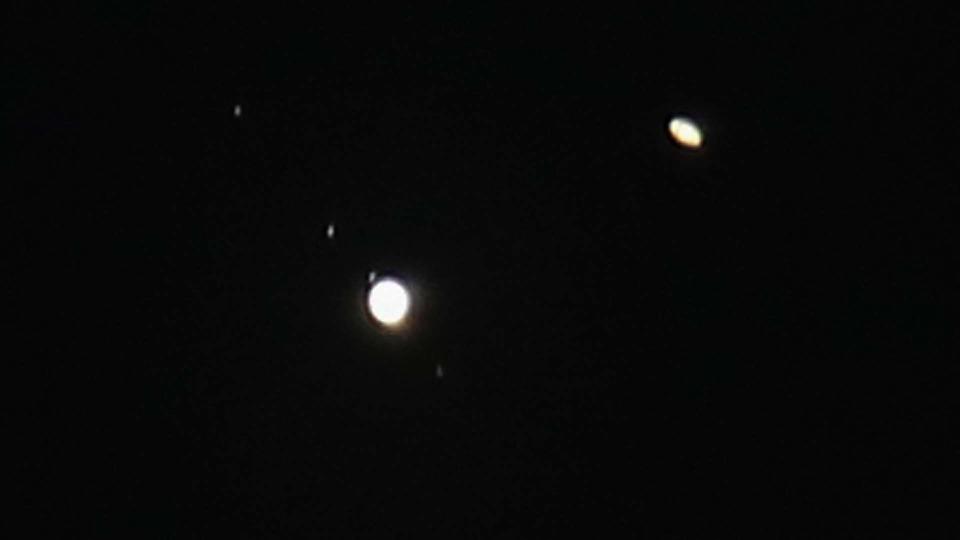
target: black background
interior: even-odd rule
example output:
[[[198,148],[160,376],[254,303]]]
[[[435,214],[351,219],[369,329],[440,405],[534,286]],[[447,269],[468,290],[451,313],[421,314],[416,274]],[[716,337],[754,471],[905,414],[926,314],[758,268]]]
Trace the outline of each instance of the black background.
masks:
[[[22,419],[11,433],[14,513],[77,537],[119,532],[145,537],[366,537],[537,538],[565,533],[671,538],[764,534],[774,538],[913,534],[956,510],[947,463],[957,455],[949,394],[956,371],[957,254],[953,226],[958,201],[955,14],[876,3],[864,9],[657,3],[620,12],[589,5],[562,9],[372,9],[359,16],[328,12],[318,4],[182,8],[107,3],[79,8],[16,10],[4,20],[3,204],[15,234],[8,251],[13,412]],[[414,286],[417,304],[411,326],[402,336],[380,332],[364,318],[362,298],[369,271],[396,273]],[[695,153],[671,145],[664,126],[672,114],[691,114],[706,130],[706,146]]]

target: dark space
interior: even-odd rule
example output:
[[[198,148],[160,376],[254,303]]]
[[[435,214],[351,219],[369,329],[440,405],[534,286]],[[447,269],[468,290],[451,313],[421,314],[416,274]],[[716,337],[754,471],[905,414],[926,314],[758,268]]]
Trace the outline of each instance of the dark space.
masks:
[[[957,9],[935,12],[882,1],[857,10],[780,4],[748,9],[717,2],[636,4],[626,11],[590,6],[546,9],[396,8],[337,14],[318,3],[218,7],[106,2],[83,6],[7,8],[2,28],[3,203],[14,232],[5,262],[12,397],[10,513],[29,522],[33,537],[236,538],[550,538],[566,532],[582,537],[711,538],[923,537],[955,516],[956,410],[950,399],[958,371],[958,106]],[[401,276],[414,290],[409,325],[400,333],[378,328],[365,314],[363,298],[371,271]],[[702,149],[680,148],[665,129],[674,114],[695,117],[705,133]]]

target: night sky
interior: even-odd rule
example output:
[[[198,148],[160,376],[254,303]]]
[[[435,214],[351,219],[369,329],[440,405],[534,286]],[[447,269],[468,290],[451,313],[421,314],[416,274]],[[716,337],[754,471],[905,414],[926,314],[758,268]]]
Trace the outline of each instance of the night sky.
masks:
[[[745,9],[720,3],[636,5],[629,11],[603,11],[597,6],[497,11],[475,8],[371,10],[347,16],[313,4],[183,8],[107,2],[84,7],[16,9],[4,17],[0,114],[4,214],[14,222],[5,260],[9,374],[16,425],[8,434],[10,514],[27,516],[38,538],[51,526],[67,537],[196,538],[553,538],[565,532],[589,538],[741,538],[910,537],[955,513],[956,409],[950,405],[958,355],[958,159],[957,10],[932,12],[880,1],[861,11],[794,6]],[[399,277],[412,289],[413,309],[401,332],[376,326],[364,308],[369,272]],[[676,114],[696,119],[705,134],[701,149],[684,149],[671,141],[666,124]]]

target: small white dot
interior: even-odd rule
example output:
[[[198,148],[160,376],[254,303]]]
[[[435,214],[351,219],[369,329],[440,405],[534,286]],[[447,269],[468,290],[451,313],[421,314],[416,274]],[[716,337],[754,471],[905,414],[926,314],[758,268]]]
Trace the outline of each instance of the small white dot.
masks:
[[[444,374],[443,367],[439,363],[436,367],[436,378],[441,379],[439,378],[443,378]]]
[[[332,223],[327,226],[326,231],[326,235],[328,239],[333,239],[335,235],[335,227],[333,223]]]
[[[376,274],[377,275],[375,271],[370,271],[368,274],[368,282],[372,283],[376,278]]]
[[[239,118],[242,114],[242,110],[241,105],[237,104],[233,109],[233,113],[236,118]]]

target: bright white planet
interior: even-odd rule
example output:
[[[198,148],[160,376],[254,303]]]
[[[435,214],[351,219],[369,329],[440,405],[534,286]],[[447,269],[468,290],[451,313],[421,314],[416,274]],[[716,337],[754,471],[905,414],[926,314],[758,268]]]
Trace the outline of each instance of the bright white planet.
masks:
[[[405,287],[395,279],[385,278],[378,281],[370,288],[367,299],[368,309],[375,320],[386,326],[395,326],[402,322],[408,313],[410,305],[410,297]]]
[[[675,117],[668,123],[668,130],[676,143],[682,146],[693,149],[699,148],[703,142],[703,136],[700,129],[693,120],[685,117]]]

